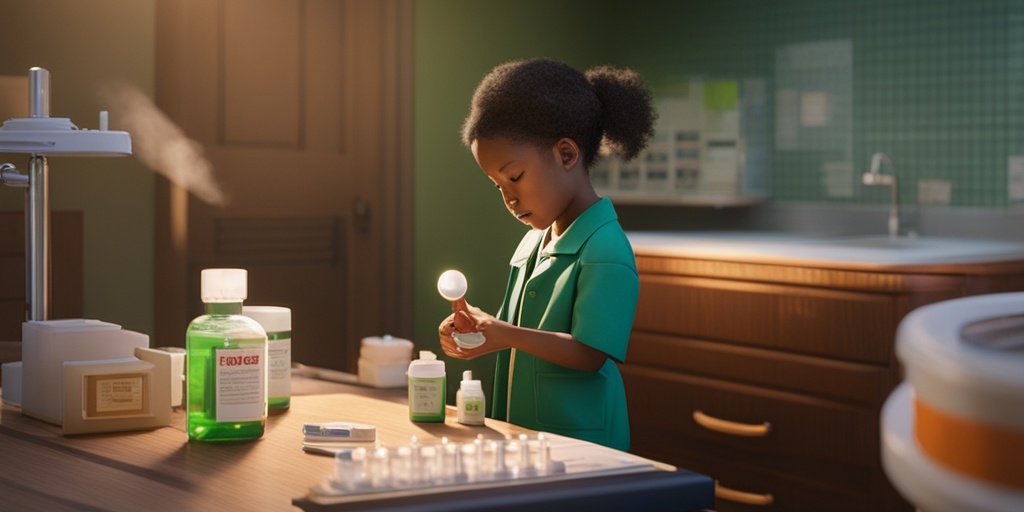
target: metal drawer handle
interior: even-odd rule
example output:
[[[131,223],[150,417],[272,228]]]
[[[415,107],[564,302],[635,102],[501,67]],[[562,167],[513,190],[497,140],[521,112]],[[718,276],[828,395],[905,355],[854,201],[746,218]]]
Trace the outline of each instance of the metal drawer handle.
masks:
[[[761,424],[748,424],[735,422],[721,419],[710,416],[696,409],[693,413],[693,418],[696,423],[710,430],[732,435],[751,437],[759,437],[766,436],[771,429],[771,425],[768,421]]]
[[[766,506],[773,504],[774,498],[771,493],[760,494],[741,491],[729,488],[722,485],[717,480],[715,483],[715,496],[720,499],[749,505]]]

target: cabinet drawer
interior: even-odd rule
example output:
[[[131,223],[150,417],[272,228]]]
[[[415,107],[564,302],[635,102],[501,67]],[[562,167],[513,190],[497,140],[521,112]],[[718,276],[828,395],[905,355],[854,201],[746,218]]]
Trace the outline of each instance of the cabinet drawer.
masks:
[[[880,470],[839,464],[795,465],[779,458],[747,456],[726,446],[699,440],[684,439],[670,453],[658,448],[671,441],[661,433],[638,428],[638,444],[633,451],[641,456],[652,457],[654,452],[662,455],[661,460],[710,476],[718,485],[715,511],[719,512],[756,511],[908,511],[912,508],[893,493],[884,492],[883,486],[888,487]]]
[[[664,432],[668,436],[713,442],[756,453],[869,466],[879,466],[878,409],[852,406],[817,398],[632,365],[622,365],[631,426]]]
[[[814,356],[794,354],[759,348],[638,331],[633,331],[630,341],[625,365],[634,365],[720,379],[745,384],[761,386],[874,407],[880,407],[891,390],[896,370],[873,364],[841,361]]]
[[[897,324],[895,299],[890,295],[820,289],[816,288],[675,276],[642,275],[638,306],[634,324],[635,330],[711,340],[721,340],[815,355],[888,365],[892,358],[891,344]]]

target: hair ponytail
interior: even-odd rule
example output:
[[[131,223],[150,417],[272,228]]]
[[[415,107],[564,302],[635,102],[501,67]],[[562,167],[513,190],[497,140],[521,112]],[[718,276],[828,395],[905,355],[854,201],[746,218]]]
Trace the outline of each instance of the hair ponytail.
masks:
[[[648,139],[654,134],[654,122],[657,116],[653,109],[651,93],[642,82],[638,74],[628,69],[618,69],[608,66],[600,66],[589,69],[584,74],[601,103],[603,135],[601,145],[602,153],[607,152],[616,154],[627,161],[634,158],[646,148]]]

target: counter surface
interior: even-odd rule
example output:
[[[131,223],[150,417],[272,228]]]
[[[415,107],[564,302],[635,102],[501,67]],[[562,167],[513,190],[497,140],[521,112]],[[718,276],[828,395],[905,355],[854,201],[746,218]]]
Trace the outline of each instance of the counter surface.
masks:
[[[638,256],[675,257],[758,263],[804,265],[869,269],[888,267],[908,268],[919,267],[933,271],[952,266],[992,267],[996,264],[1021,266],[1024,262],[1024,243],[936,237],[837,236],[818,236],[768,232],[630,232],[626,234]]]
[[[176,409],[171,426],[147,431],[63,437],[60,427],[23,416],[18,408],[4,405],[0,411],[0,510],[174,510],[292,510],[293,500],[307,495],[311,487],[325,480],[333,469],[334,459],[302,452],[302,425],[307,422],[352,421],[375,424],[379,441],[392,446],[407,444],[412,435],[429,442],[445,436],[454,441],[468,441],[482,434],[485,438],[502,439],[531,431],[507,423],[487,419],[484,426],[467,426],[457,423],[455,411],[450,408],[445,423],[422,424],[409,422],[404,389],[384,390],[320,381],[294,376],[291,409],[270,414],[263,438],[246,442],[214,443],[188,442],[184,427],[184,413]]]

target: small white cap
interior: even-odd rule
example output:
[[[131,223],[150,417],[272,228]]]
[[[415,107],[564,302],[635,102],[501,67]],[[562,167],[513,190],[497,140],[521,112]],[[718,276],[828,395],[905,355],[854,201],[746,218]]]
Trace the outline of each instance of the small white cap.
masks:
[[[440,378],[445,376],[445,364],[443,360],[438,360],[435,354],[430,351],[420,351],[420,358],[410,362],[407,372],[408,377],[415,378]]]
[[[481,382],[472,378],[472,370],[465,370],[463,373],[463,379],[460,384],[461,389],[469,391],[479,391],[482,389]]]
[[[242,314],[256,320],[264,329],[268,333],[288,332],[291,331],[291,308],[275,306],[243,306]]]
[[[204,303],[239,303],[244,301],[247,296],[247,271],[243,269],[213,268],[201,270],[201,298]]]

